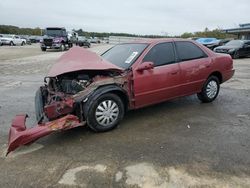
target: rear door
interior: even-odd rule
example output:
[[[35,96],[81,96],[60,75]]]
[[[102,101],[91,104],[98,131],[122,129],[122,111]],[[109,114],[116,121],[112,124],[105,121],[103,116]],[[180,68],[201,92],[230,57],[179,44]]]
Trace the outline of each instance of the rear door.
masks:
[[[175,97],[179,95],[180,73],[180,68],[178,62],[177,64],[173,43],[171,42],[167,42],[163,43],[157,44],[146,54],[141,63],[146,62],[154,62],[154,68],[149,70],[140,71],[136,71],[136,67],[133,71],[134,94],[135,98],[135,104],[136,108],[152,104],[158,103],[165,100]]]
[[[182,87],[181,85],[182,95],[187,95],[199,92],[201,89],[211,69],[211,58],[209,58],[207,54],[198,46],[194,43],[190,41],[176,41],[175,43],[176,49],[178,56],[181,72],[181,76],[180,76]]]

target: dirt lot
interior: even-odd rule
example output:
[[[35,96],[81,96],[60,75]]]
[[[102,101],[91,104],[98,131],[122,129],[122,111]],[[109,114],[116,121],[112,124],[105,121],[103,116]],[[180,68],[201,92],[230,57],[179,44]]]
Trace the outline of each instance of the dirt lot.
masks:
[[[43,78],[53,63],[63,52],[50,51],[42,53],[37,45],[21,47],[0,47],[0,131],[0,147],[1,151],[0,164],[0,187],[131,187],[246,187],[250,187],[250,58],[236,60],[234,64],[236,71],[235,77],[227,83],[223,84],[218,99],[210,104],[202,104],[193,96],[178,99],[128,113],[125,119],[118,128],[110,132],[98,134],[92,132],[86,127],[79,128],[51,135],[40,140],[32,145],[23,147],[14,152],[6,158],[4,154],[6,146],[11,119],[18,113],[28,113],[30,117],[27,124],[31,125],[35,122],[34,107],[34,97],[36,89],[43,83]],[[99,54],[111,46],[105,45],[97,45],[90,48]]]

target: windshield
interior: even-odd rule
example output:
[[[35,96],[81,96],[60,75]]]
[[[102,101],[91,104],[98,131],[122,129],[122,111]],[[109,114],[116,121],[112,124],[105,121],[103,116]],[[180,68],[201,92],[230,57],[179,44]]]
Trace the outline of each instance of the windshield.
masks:
[[[102,55],[103,58],[113,64],[125,69],[129,68],[140,55],[148,45],[149,44],[130,43],[132,44],[120,44],[115,46],[103,54]]]
[[[225,44],[225,46],[233,46],[242,47],[244,43],[243,41],[237,40],[233,40]]]
[[[59,29],[46,29],[45,32],[46,35],[55,37],[56,36],[63,36],[63,30]]]

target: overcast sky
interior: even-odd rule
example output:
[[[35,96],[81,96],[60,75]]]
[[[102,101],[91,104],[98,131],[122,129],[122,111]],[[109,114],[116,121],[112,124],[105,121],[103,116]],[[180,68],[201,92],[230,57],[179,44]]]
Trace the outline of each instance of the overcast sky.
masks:
[[[121,32],[139,34],[156,34],[161,35],[167,33],[170,35],[178,35],[184,32],[191,32],[200,31],[207,27],[210,29],[218,28],[226,28],[237,27],[238,23],[250,23],[250,0],[0,0],[0,24],[9,25],[14,25],[22,27],[39,27],[44,28],[50,26],[62,26],[68,29],[77,29],[81,28],[86,31],[107,32]]]

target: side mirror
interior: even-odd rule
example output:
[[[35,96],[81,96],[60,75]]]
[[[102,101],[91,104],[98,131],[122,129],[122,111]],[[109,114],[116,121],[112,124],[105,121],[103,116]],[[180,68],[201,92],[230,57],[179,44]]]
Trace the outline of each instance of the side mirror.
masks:
[[[154,67],[154,63],[152,62],[144,62],[140,64],[136,70],[141,72],[145,70],[153,69]]]

